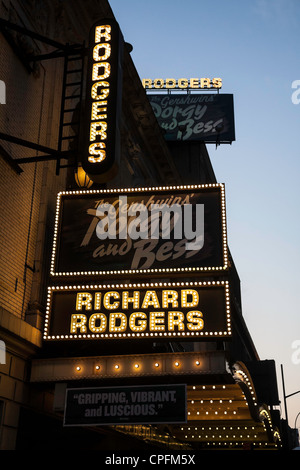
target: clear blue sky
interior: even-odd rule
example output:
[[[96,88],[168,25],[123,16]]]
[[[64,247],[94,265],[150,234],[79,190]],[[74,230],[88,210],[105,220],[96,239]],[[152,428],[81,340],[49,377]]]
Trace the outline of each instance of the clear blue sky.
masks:
[[[220,77],[224,80],[221,92],[234,94],[236,142],[216,148],[212,145],[207,146],[218,182],[225,183],[226,189],[228,235],[229,245],[241,280],[243,309],[243,314],[261,359],[276,359],[279,391],[282,400],[281,363],[284,368],[286,395],[300,390],[300,363],[293,362],[293,342],[298,341],[300,351],[300,286],[299,282],[300,252],[299,248],[300,154],[299,149],[300,105],[292,103],[292,82],[300,79],[299,60],[300,44],[300,0],[217,0],[210,2],[199,0],[154,0],[150,2],[138,0],[109,0],[125,39],[133,46],[132,57],[140,78]],[[288,399],[289,424],[293,427],[300,408],[300,393]],[[282,416],[285,416],[282,401]],[[296,426],[300,427],[300,416]]]

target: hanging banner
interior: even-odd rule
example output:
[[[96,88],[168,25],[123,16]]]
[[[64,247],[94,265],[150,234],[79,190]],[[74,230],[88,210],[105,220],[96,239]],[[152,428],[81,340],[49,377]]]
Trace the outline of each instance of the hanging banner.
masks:
[[[123,45],[124,41],[118,24],[113,19],[105,19],[94,24],[90,31],[88,51],[87,79],[85,109],[84,150],[82,156],[82,166],[85,171],[94,182],[104,182],[113,177],[117,173],[120,155],[120,132],[119,128],[121,115],[122,71]]]
[[[186,404],[187,388],[185,384],[166,384],[162,385],[151,385],[120,387],[113,387],[71,388],[66,390],[66,397],[64,419],[64,426],[82,426],[136,424],[161,423],[185,423],[187,420],[187,408]]]
[[[44,339],[57,341],[66,340],[115,340],[130,339],[136,341],[146,339],[189,340],[195,340],[227,337],[231,337],[230,297],[228,281],[208,281],[204,282],[157,283],[97,285],[73,286],[54,286],[48,289],[47,309],[46,313]]]
[[[51,267],[51,275],[57,277],[87,277],[102,275],[118,276],[127,274],[175,273],[224,270],[228,269],[228,260],[226,230],[225,198],[224,185],[220,184],[106,190],[68,191],[58,194],[56,219]]]
[[[230,143],[235,140],[233,98],[233,94],[178,94],[174,93],[170,94],[149,94],[147,95],[156,117],[160,126],[164,132],[164,137],[166,141],[202,141],[208,143]]]

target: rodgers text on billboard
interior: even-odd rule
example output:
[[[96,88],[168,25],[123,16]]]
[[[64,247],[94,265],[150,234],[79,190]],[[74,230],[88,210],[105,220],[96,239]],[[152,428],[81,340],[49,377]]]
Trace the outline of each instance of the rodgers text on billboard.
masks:
[[[227,337],[231,336],[230,301],[229,285],[227,281],[209,281],[205,282],[158,283],[98,285],[80,286],[54,286],[49,288],[45,324],[44,340],[67,340],[98,339],[107,340],[118,338],[152,339],[157,338],[170,340],[176,338],[185,339]]]
[[[51,267],[51,276],[90,276],[102,274],[118,275],[122,274],[175,272],[224,270],[228,268],[225,202],[225,190],[222,184],[199,185],[109,190],[69,191],[58,194],[56,220]]]
[[[164,138],[168,141],[203,141],[209,143],[230,143],[235,140],[234,112],[233,105],[233,95],[229,94],[191,94],[181,95],[169,94],[149,94],[148,98],[152,107],[157,120],[164,132]]]

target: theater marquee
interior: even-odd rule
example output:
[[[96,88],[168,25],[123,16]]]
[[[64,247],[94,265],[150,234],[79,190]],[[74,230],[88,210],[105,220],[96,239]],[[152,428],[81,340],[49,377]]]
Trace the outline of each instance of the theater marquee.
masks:
[[[81,340],[86,339],[99,340],[124,339],[129,338],[137,340],[146,339],[174,339],[189,340],[230,337],[231,332],[229,281],[209,281],[205,282],[149,283],[75,286],[53,286],[48,289],[47,309],[45,323],[44,340]]]
[[[225,190],[222,184],[199,185],[108,190],[66,191],[58,194],[56,219],[51,269],[51,276],[57,278],[79,278],[103,275],[117,276],[130,274],[195,273],[202,271],[213,272],[227,270],[228,264],[225,203]]]

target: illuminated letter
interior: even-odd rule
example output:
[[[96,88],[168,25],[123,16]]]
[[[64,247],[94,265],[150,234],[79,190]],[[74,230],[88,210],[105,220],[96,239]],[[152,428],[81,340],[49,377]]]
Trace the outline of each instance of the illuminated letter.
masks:
[[[190,81],[190,87],[193,88],[197,88],[199,87],[199,83],[197,78],[191,78]]]
[[[102,61],[106,60],[110,57],[111,53],[111,48],[110,44],[96,44],[93,50],[93,58],[96,62],[98,61]],[[101,57],[99,54],[100,49],[104,49],[105,51],[103,55]]]
[[[191,323],[189,323],[187,324],[187,328],[190,330],[202,330],[204,326],[204,322],[202,318],[203,315],[201,311],[191,311],[187,313],[187,321]]]
[[[139,308],[139,303],[140,295],[139,291],[135,291],[133,292],[133,296],[131,297],[128,296],[128,291],[124,291],[122,297],[122,308],[124,309],[128,309],[128,304],[129,302],[133,303],[133,307],[134,309]]]
[[[95,143],[90,145],[89,148],[89,152],[90,154],[88,158],[88,161],[95,163],[103,161],[106,157],[106,151],[102,149],[105,149],[105,144],[101,142],[98,143]]]
[[[103,82],[97,82],[94,84],[93,85],[91,89],[91,97],[96,100],[106,100],[109,94],[109,83],[105,81],[101,81]],[[102,87],[106,87],[108,88],[104,88],[101,92],[103,94],[99,95],[98,92],[98,88],[102,86]],[[107,105],[107,101],[106,101],[102,103],[106,105]]]
[[[214,78],[212,81],[214,89],[215,88],[221,88],[222,86],[222,79],[220,78]]]
[[[91,310],[92,308],[92,301],[93,297],[92,294],[88,293],[78,293],[76,297],[76,310],[82,310],[82,306],[85,306],[86,311],[87,310]]]
[[[200,87],[203,88],[209,88],[211,87],[210,80],[209,78],[201,78],[200,81]]]
[[[187,88],[188,86],[188,80],[183,78],[182,78],[178,80],[178,87],[181,88]]]
[[[176,325],[178,326],[178,330],[184,330],[184,322],[183,324],[184,319],[184,315],[182,312],[170,311],[168,313],[168,330],[170,331],[174,331],[174,325]]]
[[[100,25],[102,26],[97,26],[95,29],[95,43],[100,43],[102,37],[105,38],[105,41],[109,41],[111,40],[111,36],[110,34],[111,30],[111,26],[109,25]],[[102,32],[103,31],[105,32]]]
[[[197,306],[199,302],[199,295],[197,291],[192,289],[183,289],[181,292],[181,306],[186,308],[193,307]],[[188,295],[192,295],[192,299],[189,303],[187,300]]]
[[[80,332],[81,333],[85,333],[87,332],[86,321],[87,323],[87,318],[85,315],[81,314],[73,314],[72,316],[71,314],[70,333],[77,333],[78,328]]]
[[[93,64],[92,75],[92,79],[93,81],[98,80],[103,80],[109,77],[110,75],[111,68],[109,63],[107,62],[100,62],[102,63],[97,63]],[[99,69],[101,68],[105,69],[101,75],[99,75]]]
[[[89,329],[94,333],[100,333],[105,332],[107,325],[107,319],[105,315],[101,313],[91,315],[89,321]],[[96,321],[98,320],[99,322],[99,326],[96,326]]]
[[[96,136],[99,135],[103,140],[107,138],[107,135],[105,131],[107,130],[107,123],[103,121],[98,121],[100,122],[92,122],[90,128],[90,139],[91,141],[95,141],[96,140]]]
[[[150,79],[143,79],[142,82],[143,87],[146,88],[152,88],[152,80]]]
[[[127,324],[127,318],[125,314],[121,312],[119,313],[112,313],[110,316],[109,327],[109,331],[112,332],[123,332],[126,330]],[[117,320],[118,320],[120,324],[118,325],[116,325]]]
[[[100,292],[96,292],[94,298],[94,309],[96,310],[100,310],[101,302],[102,293]]]
[[[165,320],[164,319],[165,312],[161,311],[163,312],[150,312],[150,317],[149,326],[151,331],[155,331],[159,330],[160,331],[164,331],[165,329],[165,325],[161,325],[163,324]]]
[[[149,306],[150,305],[155,307],[156,308],[160,308],[160,307],[156,292],[155,290],[151,291],[147,291],[144,298],[143,303],[141,308],[143,309],[147,309]]]
[[[137,312],[132,314],[131,314],[129,318],[129,326],[132,331],[137,332],[141,332],[145,331],[147,324],[147,320],[146,322],[147,316],[144,312]]]
[[[157,88],[163,88],[164,84],[164,80],[162,79],[155,79],[154,82],[154,87]]]
[[[91,118],[93,121],[99,119],[105,119],[107,118],[107,114],[98,114],[101,113],[105,113],[107,112],[107,108],[106,107],[102,107],[102,102],[98,101],[100,102],[93,102],[92,105]]]
[[[115,291],[111,291],[113,292],[108,292],[104,294],[103,301],[103,306],[107,309],[114,309],[119,307],[120,302],[116,301],[115,302],[111,304],[110,301],[110,297],[112,297],[116,299],[119,299],[120,297],[119,293]]]
[[[175,88],[176,84],[176,80],[174,79],[167,78],[166,81],[166,88]]]
[[[177,302],[178,296],[178,292],[174,290],[164,290],[162,293],[162,308],[166,308],[167,309],[169,304],[173,305],[172,306],[172,308],[177,308],[178,306],[178,300]]]

